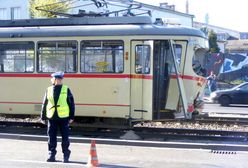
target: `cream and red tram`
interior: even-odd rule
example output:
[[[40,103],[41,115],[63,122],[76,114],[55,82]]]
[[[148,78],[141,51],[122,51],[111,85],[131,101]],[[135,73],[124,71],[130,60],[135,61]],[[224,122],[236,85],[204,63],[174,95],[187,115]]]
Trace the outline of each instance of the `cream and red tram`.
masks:
[[[52,19],[1,21],[0,36],[0,114],[25,114],[36,115],[40,113],[42,100],[45,90],[50,84],[50,74],[56,71],[65,71],[64,83],[70,87],[74,95],[76,107],[76,116],[107,120],[111,119],[150,120],[162,119],[177,116],[181,114],[186,118],[191,118],[192,112],[197,110],[196,105],[205,86],[205,79],[200,73],[196,72],[192,66],[193,62],[203,65],[204,61],[204,52],[207,48],[207,40],[201,31],[190,28],[177,27],[173,28],[152,24],[150,18],[144,17],[123,17],[119,18],[112,18]]]

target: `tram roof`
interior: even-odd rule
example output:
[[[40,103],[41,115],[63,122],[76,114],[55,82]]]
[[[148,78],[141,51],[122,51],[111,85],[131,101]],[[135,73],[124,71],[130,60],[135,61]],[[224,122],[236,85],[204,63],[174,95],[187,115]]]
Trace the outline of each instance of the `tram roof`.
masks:
[[[38,19],[29,19],[9,20],[1,20],[0,25],[0,27],[17,27],[24,26],[22,27],[39,26],[59,26],[78,25],[108,25],[127,24],[152,24],[152,22],[151,17],[145,16],[138,16],[134,17],[84,17],[64,18],[58,18]]]
[[[105,17],[107,18],[87,18],[83,19],[75,18],[46,19],[30,19],[26,20],[4,21],[2,20],[0,23],[0,38],[11,38],[34,37],[59,37],[82,36],[109,36],[148,35],[163,35],[186,36],[194,36],[205,37],[204,33],[200,31],[193,28],[175,27],[169,27],[152,24],[151,19],[147,17],[119,17],[119,21],[116,17],[115,21],[114,19]]]

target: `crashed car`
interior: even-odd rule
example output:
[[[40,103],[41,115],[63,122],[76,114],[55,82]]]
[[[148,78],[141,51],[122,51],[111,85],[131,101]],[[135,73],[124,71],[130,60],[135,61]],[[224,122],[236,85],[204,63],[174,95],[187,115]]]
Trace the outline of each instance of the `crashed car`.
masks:
[[[245,82],[230,89],[222,90],[215,91],[210,94],[210,101],[214,103],[218,103],[222,106],[228,106],[231,104],[248,104],[248,82]]]

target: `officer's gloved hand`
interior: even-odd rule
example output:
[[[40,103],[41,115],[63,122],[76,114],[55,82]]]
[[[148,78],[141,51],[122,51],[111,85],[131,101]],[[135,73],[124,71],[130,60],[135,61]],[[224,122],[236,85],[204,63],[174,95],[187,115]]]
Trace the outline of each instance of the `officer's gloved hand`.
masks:
[[[74,120],[73,119],[69,119],[69,124],[72,124]]]
[[[40,122],[45,125],[46,125],[46,120],[44,120],[40,119]]]

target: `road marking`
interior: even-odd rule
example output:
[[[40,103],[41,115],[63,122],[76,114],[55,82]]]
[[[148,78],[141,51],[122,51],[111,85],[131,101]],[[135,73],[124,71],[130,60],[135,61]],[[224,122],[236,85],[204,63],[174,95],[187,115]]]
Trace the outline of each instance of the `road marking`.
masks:
[[[68,163],[63,163],[62,161],[58,160],[55,162],[50,162],[35,160],[27,160],[13,159],[9,159],[11,160],[6,160],[4,161],[11,162],[16,162],[27,163],[42,164],[50,164],[63,165],[68,166],[66,165],[71,166],[75,166],[82,167],[82,165],[86,165],[88,163],[84,162],[80,162],[72,161]]]

